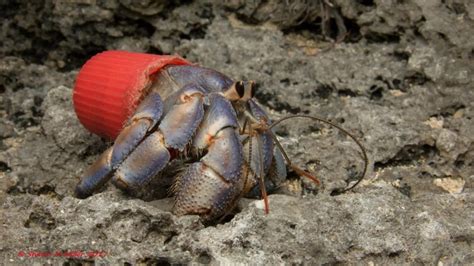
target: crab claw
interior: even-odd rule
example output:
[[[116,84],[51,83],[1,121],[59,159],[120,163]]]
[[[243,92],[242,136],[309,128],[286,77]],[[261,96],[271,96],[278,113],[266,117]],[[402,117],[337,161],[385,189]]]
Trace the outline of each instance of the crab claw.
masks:
[[[178,215],[191,214],[198,214],[206,220],[209,220],[223,214],[227,208],[231,205],[239,198],[242,187],[242,170],[243,160],[242,147],[237,132],[237,121],[231,105],[224,97],[218,94],[213,94],[209,97],[210,103],[210,107],[199,130],[193,142],[194,147],[199,150],[205,149],[207,153],[200,161],[191,165],[176,181],[175,187],[176,197],[174,213]]]

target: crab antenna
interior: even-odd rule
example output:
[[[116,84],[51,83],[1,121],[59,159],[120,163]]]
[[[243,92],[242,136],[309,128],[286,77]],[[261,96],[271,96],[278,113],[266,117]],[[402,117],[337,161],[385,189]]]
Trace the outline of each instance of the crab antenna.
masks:
[[[263,197],[264,202],[264,206],[265,214],[269,214],[269,205],[268,198],[264,181],[264,173],[263,154],[263,147],[262,140],[260,135],[257,135],[257,142],[259,154],[259,160],[260,168],[259,179],[259,183],[261,194],[262,199]]]
[[[362,153],[364,162],[364,166],[363,171],[358,180],[351,186],[347,188],[337,191],[336,194],[340,194],[352,189],[360,183],[364,178],[367,172],[368,166],[368,158],[366,150],[362,144],[349,132],[338,125],[327,120],[318,117],[307,115],[292,115],[281,118],[273,123],[268,127],[268,131],[274,140],[280,150],[284,156],[286,161],[293,170],[300,175],[302,175],[314,181],[311,175],[299,168],[293,165],[291,161],[285,152],[282,146],[279,142],[274,134],[271,129],[282,122],[289,119],[296,118],[307,118],[316,121],[328,124],[338,129],[351,138],[359,147]],[[315,181],[315,182],[319,183],[319,181]]]

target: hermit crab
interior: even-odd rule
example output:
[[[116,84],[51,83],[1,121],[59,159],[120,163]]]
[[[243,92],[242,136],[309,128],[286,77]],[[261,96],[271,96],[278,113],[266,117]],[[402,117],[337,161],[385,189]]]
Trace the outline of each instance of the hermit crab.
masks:
[[[215,70],[191,64],[181,58],[140,54],[121,51],[110,51],[97,55],[86,64],[79,75],[74,93],[75,109],[81,122],[92,131],[106,137],[115,138],[115,141],[83,175],[75,190],[76,197],[81,198],[89,197],[109,180],[121,190],[133,191],[148,184],[170,161],[184,158],[188,165],[175,179],[172,188],[175,198],[173,212],[177,215],[196,214],[208,221],[222,216],[234,207],[240,198],[258,190],[265,201],[265,209],[268,213],[267,189],[275,185],[274,180],[286,179],[287,167],[319,184],[317,179],[307,172],[292,164],[271,129],[285,119],[304,117],[315,120],[321,119],[304,115],[287,117],[273,123],[254,99],[256,88],[254,81],[235,81]],[[360,146],[366,162],[362,178],[367,168],[367,157],[362,146],[353,136],[338,126],[323,120],[342,130]],[[130,90],[126,88],[118,92],[120,86],[139,87],[135,95],[130,95]],[[121,98],[111,103],[107,98]],[[131,78],[139,82],[130,82]]]

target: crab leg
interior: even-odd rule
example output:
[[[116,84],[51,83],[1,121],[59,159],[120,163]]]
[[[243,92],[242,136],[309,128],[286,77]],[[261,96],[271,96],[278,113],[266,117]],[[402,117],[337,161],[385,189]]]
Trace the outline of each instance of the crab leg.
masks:
[[[153,133],[142,142],[138,146],[125,160],[119,167],[112,180],[114,184],[123,189],[128,190],[132,190],[146,183],[160,171],[164,168],[171,158],[170,150],[177,150],[182,151],[190,140],[192,135],[195,131],[200,123],[204,114],[203,103],[203,93],[199,88],[194,85],[190,85],[183,88],[178,95],[175,103],[165,115],[159,126],[157,131]]]
[[[163,103],[160,96],[157,92],[151,92],[138,107],[136,111],[120,134],[114,142],[113,151],[111,159],[111,165],[116,167],[128,156],[143,139],[148,132],[157,124],[163,113]]]
[[[97,189],[104,185],[111,177],[113,172],[133,150],[137,145],[145,136],[147,132],[153,128],[160,118],[162,114],[162,100],[158,93],[152,92],[144,99],[117,138],[113,146],[107,149],[100,157],[84,174],[79,183],[76,187],[75,192],[76,197],[81,198],[86,198],[92,194]]]
[[[111,155],[114,147],[111,147],[106,150],[92,166],[86,171],[78,184],[75,189],[75,197],[83,199],[89,197],[96,189],[101,187],[110,179],[111,175],[112,167],[110,161]]]
[[[170,161],[171,156],[168,150],[165,146],[163,137],[160,132],[154,132],[145,139],[124,161],[118,168],[113,177],[112,182],[118,187],[124,190],[132,190],[147,182],[152,177],[162,170],[166,164]]]

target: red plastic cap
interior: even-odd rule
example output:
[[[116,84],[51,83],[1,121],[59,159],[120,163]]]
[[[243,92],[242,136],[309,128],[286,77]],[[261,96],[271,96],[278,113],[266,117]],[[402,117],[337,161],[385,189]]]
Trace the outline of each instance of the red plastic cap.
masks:
[[[168,65],[187,65],[191,63],[177,56],[147,54],[122,51],[105,51],[94,56],[84,64],[77,77],[73,95],[73,102],[75,111],[81,123],[90,131],[100,136],[110,139],[115,139],[121,130],[127,120],[134,111],[139,102],[142,98],[142,93],[150,86],[152,81],[151,77],[162,68]]]

